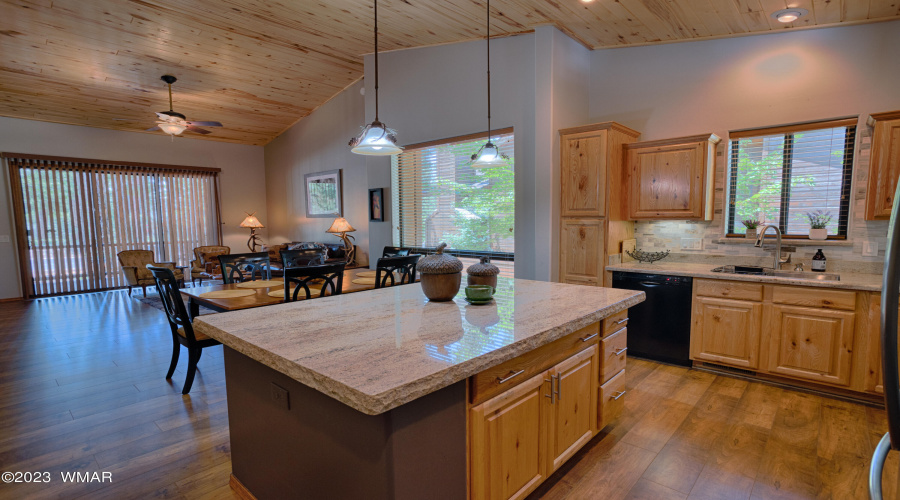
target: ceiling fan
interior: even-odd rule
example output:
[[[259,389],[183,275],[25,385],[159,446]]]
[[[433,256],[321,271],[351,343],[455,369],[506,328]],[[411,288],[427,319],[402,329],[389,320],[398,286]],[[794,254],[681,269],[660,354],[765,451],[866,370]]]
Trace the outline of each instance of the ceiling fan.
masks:
[[[161,130],[171,136],[174,141],[174,136],[179,135],[183,132],[187,131],[202,134],[208,134],[212,132],[199,127],[203,126],[210,127],[220,127],[224,126],[220,122],[212,121],[188,121],[184,115],[173,110],[172,101],[172,92],[171,85],[177,81],[176,77],[169,75],[164,75],[160,78],[168,85],[170,109],[166,111],[155,112],[158,118],[157,125],[146,131],[152,131]]]

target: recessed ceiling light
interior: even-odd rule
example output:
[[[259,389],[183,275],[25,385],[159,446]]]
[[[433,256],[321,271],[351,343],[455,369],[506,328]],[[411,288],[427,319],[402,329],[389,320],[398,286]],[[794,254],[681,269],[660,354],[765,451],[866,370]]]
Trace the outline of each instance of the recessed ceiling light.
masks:
[[[790,23],[808,14],[808,10],[800,8],[790,8],[786,9],[783,9],[775,12],[770,16],[783,23]]]

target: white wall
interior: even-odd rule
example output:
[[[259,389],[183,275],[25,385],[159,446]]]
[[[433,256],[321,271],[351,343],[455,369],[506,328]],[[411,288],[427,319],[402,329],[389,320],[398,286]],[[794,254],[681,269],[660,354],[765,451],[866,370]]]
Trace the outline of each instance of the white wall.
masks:
[[[868,158],[868,133],[864,123],[870,113],[900,109],[900,58],[897,53],[900,42],[900,21],[865,25],[801,31],[730,39],[595,51],[591,53],[590,106],[591,122],[613,120],[642,132],[641,140],[651,140],[713,132],[724,139],[719,151],[724,153],[729,130],[734,130],[848,116],[859,116],[859,136],[855,166],[855,198],[851,208],[851,248],[834,248],[829,253],[849,259],[861,259],[861,239],[883,239],[886,234],[886,223],[862,221]],[[650,249],[679,247],[678,235],[703,238],[706,252],[724,254],[753,252],[734,245],[716,245],[714,241],[724,235],[723,214],[718,209],[713,222],[693,225],[676,222],[637,223],[638,245]],[[717,176],[717,208],[721,208],[724,191],[724,157],[719,156]]]
[[[265,146],[265,160],[266,170],[269,237],[267,243],[278,244],[291,241],[341,242],[338,238],[325,232],[334,218],[306,218],[304,174],[338,169],[342,170],[343,215],[357,231],[351,234],[361,253],[367,253],[369,245],[368,180],[365,157],[351,153],[347,142],[359,132],[364,122],[365,97],[359,93],[363,82],[356,82]]]
[[[265,224],[267,220],[263,148],[205,140],[178,138],[173,142],[165,135],[127,132],[0,117],[0,151],[7,152],[91,159],[185,165],[221,168],[220,181],[220,200],[224,243],[236,251],[246,247],[248,230],[237,227],[244,217],[244,212],[257,212],[257,216]],[[21,293],[8,174],[5,168],[0,180],[0,235],[10,235],[10,243],[0,243],[0,275],[5,276],[0,282],[0,299],[22,297]],[[265,229],[260,233],[265,237]]]

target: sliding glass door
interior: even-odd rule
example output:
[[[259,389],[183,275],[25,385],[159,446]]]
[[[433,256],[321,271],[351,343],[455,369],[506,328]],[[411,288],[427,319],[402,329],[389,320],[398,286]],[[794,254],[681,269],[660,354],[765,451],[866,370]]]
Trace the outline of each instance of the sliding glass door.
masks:
[[[116,288],[126,285],[117,257],[118,252],[129,249],[147,249],[153,251],[157,261],[189,266],[193,247],[220,243],[217,185],[218,170],[156,165],[126,164],[3,154],[10,167],[23,285],[27,298]]]

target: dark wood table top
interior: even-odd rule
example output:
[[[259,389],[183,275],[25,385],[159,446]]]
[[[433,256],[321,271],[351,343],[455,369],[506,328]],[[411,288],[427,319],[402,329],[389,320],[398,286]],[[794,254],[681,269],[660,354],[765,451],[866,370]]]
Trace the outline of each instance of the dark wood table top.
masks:
[[[220,312],[238,310],[282,303],[283,297],[272,297],[267,294],[274,290],[282,290],[282,285],[260,288],[241,288],[234,284],[220,284],[195,287],[181,290],[182,295],[188,298],[191,302]],[[365,268],[344,270],[342,286],[342,294],[351,293],[375,289],[375,284],[363,285],[351,282],[356,278],[358,273],[371,270]],[[254,291],[253,295],[231,298],[205,298],[200,296],[208,291],[240,289]],[[272,279],[276,281],[282,281],[283,279]]]

